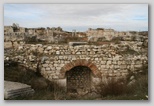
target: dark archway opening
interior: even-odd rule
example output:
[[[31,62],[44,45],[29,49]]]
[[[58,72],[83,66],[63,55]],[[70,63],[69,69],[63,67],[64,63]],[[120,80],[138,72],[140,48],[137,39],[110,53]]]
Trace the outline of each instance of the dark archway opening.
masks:
[[[67,86],[67,92],[72,93],[78,93],[78,91],[89,91],[91,88],[91,77],[92,73],[91,69],[85,66],[77,66],[75,67],[70,70],[66,72]]]

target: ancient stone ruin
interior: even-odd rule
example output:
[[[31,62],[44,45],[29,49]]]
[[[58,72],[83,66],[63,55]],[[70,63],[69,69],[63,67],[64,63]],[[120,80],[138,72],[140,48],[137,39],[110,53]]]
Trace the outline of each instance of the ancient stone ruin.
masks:
[[[5,46],[4,61],[15,61],[24,66],[29,68],[36,72],[40,72],[46,79],[57,82],[60,85],[65,87],[67,92],[77,92],[81,90],[87,92],[91,90],[96,90],[96,86],[100,83],[106,83],[107,80],[114,79],[114,80],[123,79],[124,82],[129,74],[130,73],[139,73],[143,71],[142,68],[143,66],[148,64],[148,32],[119,32],[112,29],[105,29],[101,28],[95,29],[90,29],[85,32],[75,32],[77,33],[64,31],[60,27],[56,28],[26,28],[18,27],[8,26],[4,26],[4,42]],[[84,41],[84,45],[80,45],[80,42],[73,44],[78,44],[74,46],[71,42],[70,44],[66,43],[61,43],[67,40],[66,37],[71,39],[72,33],[76,35],[77,39],[83,39],[80,41]],[[31,38],[35,36],[38,43],[26,43],[26,36]],[[45,45],[42,41],[48,41]],[[50,43],[55,41],[57,43]]]

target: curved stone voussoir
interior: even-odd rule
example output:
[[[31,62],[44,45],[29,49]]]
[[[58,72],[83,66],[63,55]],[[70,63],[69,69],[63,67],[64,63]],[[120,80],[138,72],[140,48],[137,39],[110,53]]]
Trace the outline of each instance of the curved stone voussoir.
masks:
[[[95,64],[90,61],[88,61],[85,59],[80,59],[76,60],[71,61],[73,62],[68,63],[61,68],[60,73],[61,73],[60,76],[61,78],[65,78],[65,74],[63,74],[70,70],[74,67],[79,66],[85,66],[91,69],[92,73],[93,73],[94,77],[99,77],[100,78],[101,77],[101,73],[100,72],[96,66]]]

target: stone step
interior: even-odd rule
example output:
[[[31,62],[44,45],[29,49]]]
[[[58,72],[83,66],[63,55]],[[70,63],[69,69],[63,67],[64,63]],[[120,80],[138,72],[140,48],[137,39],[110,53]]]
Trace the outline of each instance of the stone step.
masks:
[[[17,97],[20,96],[32,95],[34,92],[34,91],[31,87],[30,85],[25,84],[17,82],[8,81],[4,81],[4,98],[7,99],[12,99]]]
[[[23,91],[18,93],[7,94],[9,98],[10,99],[11,99],[15,98],[19,96],[32,95],[34,92],[33,88],[32,90]]]

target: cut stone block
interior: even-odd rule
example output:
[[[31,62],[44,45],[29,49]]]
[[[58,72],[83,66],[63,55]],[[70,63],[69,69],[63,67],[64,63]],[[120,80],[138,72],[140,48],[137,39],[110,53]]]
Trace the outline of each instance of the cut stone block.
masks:
[[[31,95],[35,92],[34,91],[31,87],[30,85],[25,84],[17,82],[5,81],[4,82],[4,98],[7,99],[12,99],[19,96]]]

